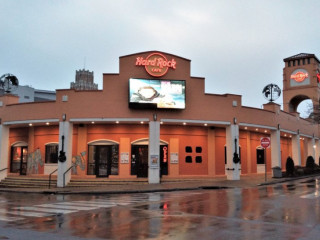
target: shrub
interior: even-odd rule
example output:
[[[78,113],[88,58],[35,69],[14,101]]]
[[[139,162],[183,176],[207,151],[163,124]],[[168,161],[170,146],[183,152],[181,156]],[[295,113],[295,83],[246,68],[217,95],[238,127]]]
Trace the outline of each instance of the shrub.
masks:
[[[289,176],[293,176],[294,170],[295,170],[294,166],[294,162],[292,158],[290,156],[287,158],[286,165],[286,175]]]
[[[306,162],[306,168],[313,170],[315,166],[315,161],[313,157],[312,156],[308,156]]]

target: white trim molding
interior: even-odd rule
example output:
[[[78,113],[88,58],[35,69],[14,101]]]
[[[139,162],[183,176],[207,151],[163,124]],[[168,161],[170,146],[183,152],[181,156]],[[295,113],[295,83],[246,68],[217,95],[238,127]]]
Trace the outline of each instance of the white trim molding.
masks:
[[[118,123],[125,122],[148,122],[150,121],[149,118],[71,118],[69,121],[73,123],[88,123],[95,122],[99,123],[100,122],[111,123],[120,122]]]
[[[249,127],[258,128],[273,130],[278,130],[277,127],[268,126],[264,125],[253,124],[247,123],[239,123],[239,126]]]
[[[30,120],[14,121],[7,121],[2,124],[7,125],[17,125],[24,124],[28,124],[32,123],[30,124],[42,123],[44,124],[48,122],[51,123],[57,123],[61,120],[57,119],[38,119],[34,120]]]
[[[160,119],[160,122],[167,123],[179,123],[200,124],[217,125],[224,125],[228,126],[231,125],[231,122],[225,121],[215,121],[199,120],[181,119]]]

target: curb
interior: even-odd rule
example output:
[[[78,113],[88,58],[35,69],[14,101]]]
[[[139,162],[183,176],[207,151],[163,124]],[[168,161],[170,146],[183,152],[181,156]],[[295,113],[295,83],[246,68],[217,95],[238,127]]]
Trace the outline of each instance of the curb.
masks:
[[[312,175],[302,176],[290,178],[286,178],[281,180],[277,180],[270,182],[261,183],[256,186],[262,186],[275,184],[287,182],[298,180],[302,179],[315,177],[320,176],[320,174],[314,174]]]
[[[38,190],[32,189],[26,190],[28,189],[4,188],[0,188],[0,193],[17,193],[40,194],[48,194],[46,195],[55,194],[65,195],[80,194],[84,194],[89,195],[96,194],[94,195],[105,194],[128,194],[141,193],[164,192],[182,191],[201,190],[216,190],[238,188],[248,188],[271,185],[287,182],[320,176],[320,174],[314,174],[312,175],[304,176],[289,178],[281,179],[268,182],[261,183],[253,186],[233,186],[229,184],[208,185],[209,184],[192,187],[184,187],[162,188],[147,189],[123,190],[106,190],[102,189],[100,190],[90,189],[80,190],[74,189],[73,191],[68,189],[68,190],[48,189]]]

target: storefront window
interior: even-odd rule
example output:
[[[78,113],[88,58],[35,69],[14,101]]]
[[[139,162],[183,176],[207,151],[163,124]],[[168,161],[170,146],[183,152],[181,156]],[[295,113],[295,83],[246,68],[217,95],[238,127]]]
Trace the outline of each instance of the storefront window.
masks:
[[[51,164],[58,163],[58,144],[47,144],[45,147],[45,163]]]

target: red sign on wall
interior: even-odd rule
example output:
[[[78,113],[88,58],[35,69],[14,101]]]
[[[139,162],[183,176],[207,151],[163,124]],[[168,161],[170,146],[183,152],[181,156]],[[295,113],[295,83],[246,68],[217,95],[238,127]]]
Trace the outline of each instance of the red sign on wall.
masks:
[[[298,71],[300,72],[296,72],[296,73],[291,75],[290,78],[295,80],[297,82],[301,82],[305,80],[305,79],[309,77],[307,72]]]
[[[269,137],[264,137],[260,139],[260,143],[261,147],[266,148],[268,148],[269,147],[271,142]]]
[[[146,71],[152,76],[156,77],[160,77],[166,74],[169,68],[176,69],[176,62],[172,57],[172,59],[168,61],[166,57],[163,55],[159,53],[151,53],[146,59],[142,57],[137,57],[136,60],[136,66],[145,66]]]

